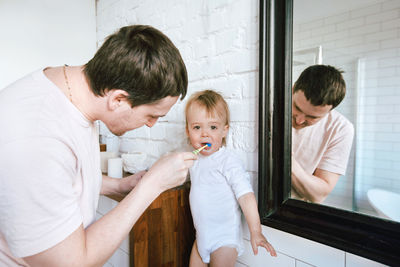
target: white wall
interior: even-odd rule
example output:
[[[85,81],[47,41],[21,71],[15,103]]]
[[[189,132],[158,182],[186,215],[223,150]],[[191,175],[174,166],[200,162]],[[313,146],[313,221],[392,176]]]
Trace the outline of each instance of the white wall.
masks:
[[[99,0],[97,16],[98,38],[99,44],[109,34],[121,27],[131,24],[149,24],[159,29],[169,36],[179,49],[187,66],[189,78],[189,95],[196,91],[211,88],[221,92],[226,98],[232,113],[232,126],[228,140],[228,146],[240,154],[248,171],[252,175],[255,189],[257,185],[257,164],[258,74],[258,18],[259,8],[257,0],[199,0],[195,1],[183,0],[134,0],[130,1],[118,0]],[[260,249],[259,255],[253,256],[249,248],[248,231],[245,236],[246,252],[238,260],[237,266],[289,266],[293,267],[308,266],[382,266],[376,263],[349,253],[267,227],[262,227],[265,235],[278,251],[278,258],[267,256],[264,250]],[[183,102],[176,105],[169,114],[152,128],[144,128],[130,132],[120,138],[120,152],[146,151],[154,160],[166,151],[183,149],[186,145],[184,130]],[[112,136],[103,125],[100,132],[106,137]],[[113,206],[112,202],[103,202],[103,206]],[[115,264],[116,258],[108,266],[126,266]],[[120,262],[127,262],[122,258]]]
[[[10,83],[23,76],[41,67],[62,65],[63,64],[76,65],[83,64],[92,57],[96,49],[96,35],[95,0],[71,0],[67,1],[59,0],[0,0],[0,34],[1,38],[0,47],[0,90]]]

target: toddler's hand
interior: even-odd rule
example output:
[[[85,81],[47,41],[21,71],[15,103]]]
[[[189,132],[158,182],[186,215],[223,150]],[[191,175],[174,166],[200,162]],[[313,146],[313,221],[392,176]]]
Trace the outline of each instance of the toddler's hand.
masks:
[[[259,254],[258,253],[258,247],[261,246],[265,248],[270,254],[272,256],[276,257],[277,255],[275,250],[273,247],[267,240],[261,232],[254,232],[256,233],[251,233],[251,243],[254,254],[255,255]]]

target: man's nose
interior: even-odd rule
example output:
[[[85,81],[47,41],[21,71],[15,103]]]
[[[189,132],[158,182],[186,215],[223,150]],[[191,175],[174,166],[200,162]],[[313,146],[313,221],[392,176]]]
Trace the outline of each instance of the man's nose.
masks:
[[[296,124],[297,124],[299,125],[304,123],[305,122],[305,118],[304,114],[300,113],[296,115],[295,116]]]
[[[146,122],[146,126],[150,128],[154,126],[157,121],[157,119],[153,118],[151,119],[150,119]]]

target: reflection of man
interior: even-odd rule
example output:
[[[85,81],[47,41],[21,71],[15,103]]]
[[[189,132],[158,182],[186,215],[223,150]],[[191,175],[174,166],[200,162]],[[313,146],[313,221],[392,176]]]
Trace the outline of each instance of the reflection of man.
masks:
[[[340,71],[331,66],[315,65],[309,67],[303,71],[293,87],[292,106],[292,197],[318,203],[322,202],[333,189],[341,175],[345,173],[354,134],[353,125],[342,115],[334,109],[344,98],[346,89],[344,81]]]

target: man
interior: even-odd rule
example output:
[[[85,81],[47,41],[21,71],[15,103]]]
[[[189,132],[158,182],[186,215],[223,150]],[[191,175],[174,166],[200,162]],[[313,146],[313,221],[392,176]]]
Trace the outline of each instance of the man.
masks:
[[[140,216],[153,200],[163,191],[183,183],[190,168],[197,157],[190,152],[172,153],[162,157],[147,171],[122,179],[115,179],[101,175],[99,153],[98,135],[93,122],[100,119],[114,134],[119,135],[145,125],[152,128],[159,117],[165,116],[172,106],[187,93],[187,75],[185,66],[178,50],[166,36],[150,26],[126,26],[108,37],[92,59],[84,66],[49,67],[31,74],[12,84],[0,92],[0,178],[0,266],[102,266],[118,247]],[[128,194],[111,212],[95,222],[95,217],[99,194]]]
[[[342,115],[334,109],[345,97],[346,88],[344,80],[340,71],[331,66],[315,65],[309,67],[303,71],[293,87],[292,104],[292,197],[320,204],[334,188],[340,176],[345,174],[352,143],[354,132],[353,125]]]

